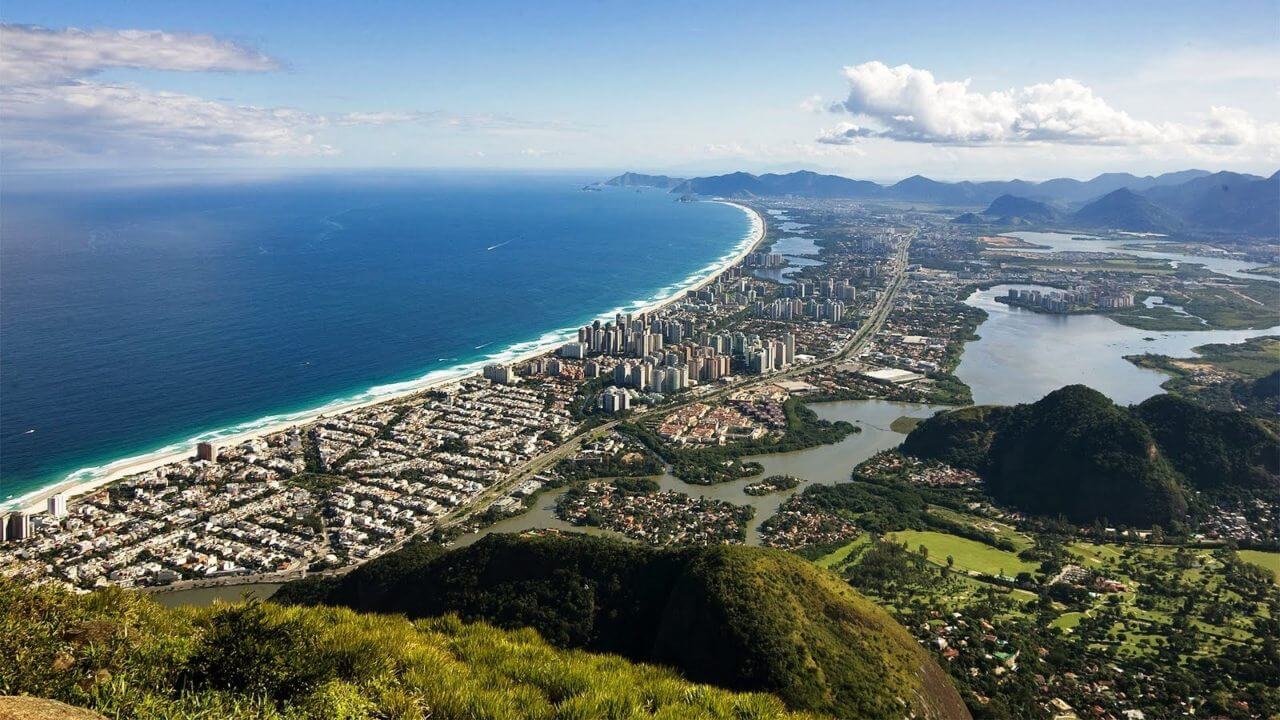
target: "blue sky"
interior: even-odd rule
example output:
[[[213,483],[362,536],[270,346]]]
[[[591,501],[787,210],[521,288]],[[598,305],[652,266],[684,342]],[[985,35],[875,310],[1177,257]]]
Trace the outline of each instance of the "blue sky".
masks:
[[[518,3],[319,3],[10,2],[1,11],[0,151],[7,167],[454,167],[622,169],[691,173],[809,167],[876,179],[894,179],[917,172],[945,178],[1084,176],[1114,170],[1153,172],[1194,166],[1271,173],[1280,162],[1280,3],[1236,3]]]

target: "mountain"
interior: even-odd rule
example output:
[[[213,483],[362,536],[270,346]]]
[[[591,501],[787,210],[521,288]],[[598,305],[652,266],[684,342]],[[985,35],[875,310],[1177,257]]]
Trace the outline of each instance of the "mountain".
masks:
[[[1192,229],[1272,237],[1280,236],[1280,173],[1267,179],[1255,175],[1227,172],[1210,174],[1199,174],[1186,181],[1175,184],[1159,184],[1141,191],[1140,195],[1169,216],[1177,217],[1177,224],[1169,223],[1167,216],[1156,221],[1171,230],[1180,225]],[[1132,218],[1148,216],[1148,210],[1140,210]],[[1138,186],[1127,188],[1134,191]]]
[[[676,186],[672,192],[678,193],[728,197],[781,196],[794,196],[818,198],[865,198],[876,197],[883,189],[874,182],[854,180],[838,176],[820,174],[808,171],[798,171],[786,174],[766,174],[758,176],[743,172],[726,175],[692,179]]]
[[[1240,380],[1232,384],[1231,393],[1236,403],[1246,412],[1260,416],[1280,416],[1280,370],[1276,370],[1263,377],[1253,380]]]
[[[904,453],[936,459],[979,472],[991,496],[1035,515],[1063,515],[1074,522],[1087,523],[1103,518],[1116,523],[1142,526],[1184,520],[1188,501],[1176,471],[1162,455],[1150,430],[1137,418],[1096,391],[1080,384],[1059,389],[1033,404],[1008,407],[971,408],[942,414],[920,424],[902,444]]]
[[[1185,219],[1192,225],[1203,228],[1253,234],[1280,239],[1280,171],[1267,178],[1216,184],[1210,188],[1186,210]]]
[[[757,176],[744,172],[736,172],[731,174],[689,179],[671,189],[674,194],[692,194],[723,197],[754,197],[772,194]]]
[[[1058,217],[1058,212],[1048,205],[1038,201],[1006,194],[995,199],[987,209],[983,211],[982,215],[993,218],[999,218],[1001,222],[1010,223],[1020,220],[1035,224],[1043,224],[1055,221]]]
[[[1229,192],[1244,185],[1265,179],[1260,176],[1230,172],[1219,172],[1195,177],[1179,184],[1163,185],[1142,190],[1141,194],[1153,201],[1181,214],[1185,214],[1190,208],[1200,202],[1205,195],[1213,191]]]
[[[1264,489],[1280,487],[1280,454],[1275,450],[1280,444],[1280,439],[1253,418],[1243,413],[1209,409],[1189,400],[1165,394],[1153,397],[1136,406],[1134,412],[1150,430],[1162,452],[1182,474],[1192,488],[1202,491],[1217,491],[1226,488]]]
[[[1036,185],[1031,197],[1051,199],[1071,203],[1079,203],[1095,199],[1119,189],[1125,188],[1136,191],[1141,191],[1160,186],[1177,185],[1202,176],[1209,175],[1207,171],[1196,169],[1166,173],[1156,177],[1149,176],[1141,177],[1126,173],[1104,173],[1086,181],[1064,178],[1049,180]]]
[[[969,182],[947,183],[934,180],[916,174],[886,188],[886,195],[893,199],[949,205],[978,205],[988,201],[974,184]]]
[[[791,708],[848,717],[966,718],[969,714],[944,673],[895,621],[835,576],[789,553],[766,549],[728,546],[659,549],[613,540],[575,535],[536,537],[491,535],[470,546],[435,557],[402,562],[394,573],[378,571],[376,560],[336,582],[300,581],[283,587],[283,600],[332,603],[417,618],[455,613],[467,621],[480,620],[504,628],[532,628],[554,645],[617,654],[634,660],[673,667],[688,679],[737,690],[773,692]]]
[[[1127,188],[1122,188],[1109,193],[1077,210],[1070,218],[1071,223],[1078,226],[1140,232],[1168,233],[1177,230],[1183,223],[1169,211]]]
[[[764,174],[758,178],[769,194],[778,195],[795,195],[804,197],[827,198],[869,198],[881,195],[883,188],[874,182],[849,179],[840,176],[820,174],[808,171],[799,171],[787,174]]]
[[[970,407],[941,413],[915,427],[901,447],[907,453],[979,472],[991,495],[1029,512],[1049,516],[1061,514],[1078,523],[1088,523],[1100,519],[1140,526],[1184,520],[1191,492],[1234,494],[1261,490],[1280,491],[1280,455],[1274,450],[1280,442],[1271,428],[1245,413],[1213,409],[1173,395],[1158,395],[1130,408],[1118,407],[1101,394],[1080,384],[1057,390],[1031,405]],[[1272,375],[1256,391],[1265,398],[1280,396],[1280,379]]]
[[[1065,220],[1053,205],[1085,205],[1067,219],[1079,227],[1116,229],[1129,231],[1168,233],[1184,229],[1270,237],[1280,236],[1280,177],[1263,178],[1247,174],[1186,170],[1154,176],[1138,176],[1128,173],[1104,173],[1086,181],[1062,178],[1037,183],[1020,180],[976,182],[941,182],[917,174],[886,187],[873,182],[808,171],[757,175],[745,172],[687,179],[627,173],[607,180],[605,185],[659,187],[678,194],[741,198],[790,196],[812,198],[876,199],[966,208],[988,205],[981,218],[964,213],[953,221],[959,224],[1045,224]]]
[[[1154,177],[1140,177],[1126,173],[1111,173],[1100,175],[1090,180],[1056,179],[1038,183],[1021,180],[972,182],[942,182],[919,175],[912,176],[886,187],[873,182],[802,170],[790,173],[755,175],[744,172],[693,178],[683,181],[674,178],[627,173],[606,181],[608,185],[639,185],[670,188],[677,193],[739,197],[788,195],[823,198],[872,198],[970,207],[988,204],[1003,195],[1059,202],[1085,202],[1122,188],[1141,190],[1177,184],[1210,174],[1201,170],[1187,170]]]
[[[660,175],[649,175],[631,172],[627,172],[623,174],[604,181],[603,185],[619,187],[651,187],[665,189],[671,189],[684,182],[684,179]]]
[[[801,720],[772,695],[736,693],[686,681],[670,669],[630,663],[620,658],[554,648],[529,630],[510,632],[448,616],[413,622],[399,616],[360,614],[343,608],[291,607],[255,601],[168,610],[139,592],[108,589],[82,594],[0,578],[0,657],[0,689],[6,695],[30,695],[97,710],[102,714],[64,714],[51,703],[0,701],[0,718],[80,718],[84,717],[254,720],[260,718],[328,719],[427,718],[431,720],[624,717]]]

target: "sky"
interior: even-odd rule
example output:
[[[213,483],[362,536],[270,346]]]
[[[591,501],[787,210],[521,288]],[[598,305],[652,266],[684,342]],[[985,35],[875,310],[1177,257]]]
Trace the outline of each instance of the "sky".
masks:
[[[750,2],[359,2],[103,2],[6,0],[0,11],[0,164],[6,171],[47,168],[451,168],[662,172],[677,175],[810,169],[887,182],[918,173],[941,179],[1088,177],[1104,172],[1156,173],[1193,167],[1270,174],[1280,167],[1280,0],[1265,2]]]

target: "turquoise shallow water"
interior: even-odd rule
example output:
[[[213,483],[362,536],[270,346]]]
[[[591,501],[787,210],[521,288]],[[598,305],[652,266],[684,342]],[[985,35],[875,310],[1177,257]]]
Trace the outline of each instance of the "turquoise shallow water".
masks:
[[[393,392],[403,383],[514,355],[567,332],[592,318],[664,297],[713,268],[748,236],[749,218],[738,208],[714,203],[681,203],[665,192],[583,191],[590,177],[350,173],[284,177],[217,176],[183,177],[76,175],[4,176],[0,228],[0,502],[76,473],[89,477],[107,462],[262,426],[290,413]]]

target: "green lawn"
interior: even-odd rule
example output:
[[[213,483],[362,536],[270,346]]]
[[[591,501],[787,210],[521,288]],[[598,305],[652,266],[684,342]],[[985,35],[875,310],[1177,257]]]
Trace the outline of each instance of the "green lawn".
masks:
[[[1276,582],[1280,584],[1280,552],[1276,552],[1249,550],[1241,550],[1237,552],[1241,559],[1252,564],[1262,567],[1271,571]]]
[[[1013,576],[1022,571],[1034,572],[1038,565],[1020,560],[1015,553],[1000,550],[979,542],[944,533],[929,531],[901,531],[889,535],[894,541],[907,543],[912,552],[921,544],[929,550],[929,559],[938,564],[945,564],[947,555],[954,558],[956,568],[960,570],[972,570],[991,575],[1003,574]]]
[[[906,416],[901,416],[890,423],[890,429],[895,432],[903,434],[909,434],[922,420],[921,418]]]
[[[1068,631],[1074,629],[1085,615],[1081,612],[1066,612],[1057,617],[1051,624],[1051,625]]]
[[[858,538],[842,546],[834,551],[815,560],[814,563],[819,566],[828,569],[837,568],[847,562],[851,556],[860,548],[869,542],[869,537],[861,534]]]
[[[998,537],[1012,543],[1019,552],[1031,547],[1034,543],[1030,537],[1018,531],[1012,526],[998,521],[957,512],[941,506],[932,505],[927,509],[930,514],[961,524],[968,525],[981,530],[993,533]]]
[[[1109,545],[1101,545],[1084,542],[1077,542],[1069,545],[1068,549],[1083,560],[1082,566],[1093,569],[1097,569],[1107,562],[1118,561],[1122,555],[1122,551],[1115,546]]]

